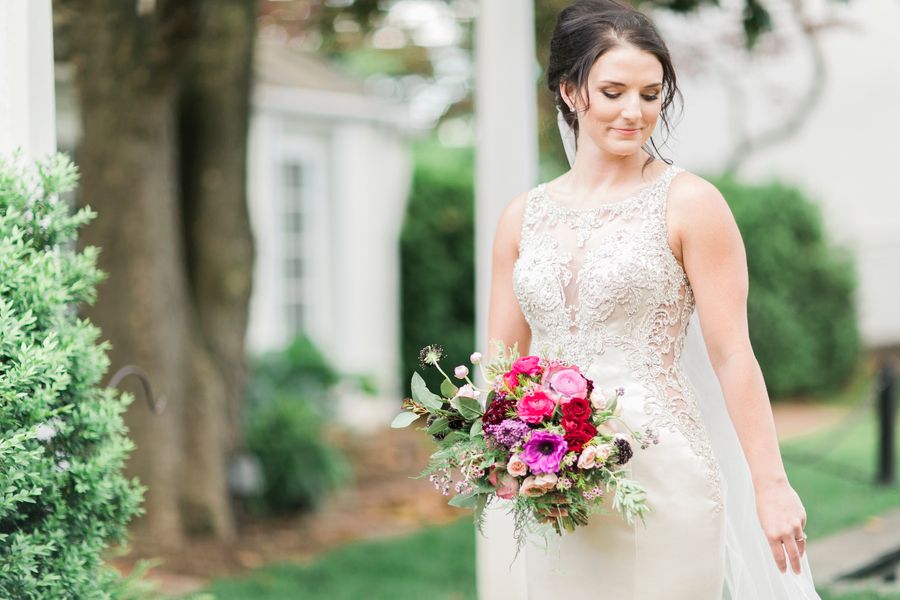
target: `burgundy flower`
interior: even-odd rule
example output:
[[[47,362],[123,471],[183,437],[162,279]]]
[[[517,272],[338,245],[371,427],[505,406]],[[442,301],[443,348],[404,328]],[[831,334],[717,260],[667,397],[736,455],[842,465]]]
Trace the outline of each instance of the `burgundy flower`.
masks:
[[[503,395],[497,395],[489,405],[483,416],[482,421],[485,426],[498,424],[507,418],[507,414],[515,405],[515,399]]]
[[[563,419],[575,421],[585,421],[590,419],[591,415],[591,405],[586,399],[580,398],[573,398],[561,405]]]
[[[564,438],[568,445],[568,450],[580,452],[585,444],[591,441],[597,433],[596,427],[591,423],[587,421],[578,422],[577,428],[567,429]],[[564,421],[564,428],[566,423]]]
[[[614,444],[616,449],[617,460],[617,464],[623,465],[629,461],[633,456],[633,450],[630,444],[626,439],[617,436],[614,440]]]

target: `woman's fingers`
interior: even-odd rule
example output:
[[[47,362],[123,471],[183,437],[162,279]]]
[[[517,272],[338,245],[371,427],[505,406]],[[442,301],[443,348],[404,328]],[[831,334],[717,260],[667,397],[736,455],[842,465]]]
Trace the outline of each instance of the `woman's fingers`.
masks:
[[[795,530],[794,538],[799,550],[799,555],[802,557],[805,552],[806,548],[806,535],[801,525],[801,527]],[[804,521],[803,526],[805,526],[805,516],[803,520]]]
[[[799,574],[801,569],[800,560],[800,551],[798,547],[798,542],[795,538],[795,534],[789,534],[781,540],[789,559],[793,570],[795,574]],[[802,531],[800,535],[796,537],[802,537]]]
[[[776,541],[769,540],[770,547],[776,564],[781,573],[785,573],[787,565],[784,548],[780,540],[774,540]]]

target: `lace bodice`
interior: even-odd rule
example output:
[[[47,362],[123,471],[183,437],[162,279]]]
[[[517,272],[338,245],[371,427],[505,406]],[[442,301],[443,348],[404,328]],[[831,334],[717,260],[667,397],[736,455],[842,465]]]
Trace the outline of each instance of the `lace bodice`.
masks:
[[[525,209],[518,255],[513,274],[513,288],[532,331],[532,353],[557,357],[583,367],[603,361],[617,361],[651,393],[642,406],[653,425],[681,433],[690,443],[695,454],[707,461],[710,480],[719,500],[718,472],[696,404],[679,363],[688,324],[694,309],[694,297],[686,273],[669,248],[666,221],[667,199],[670,182],[681,169],[670,165],[654,182],[622,200],[585,210],[562,207],[549,196],[543,183],[529,193]]]

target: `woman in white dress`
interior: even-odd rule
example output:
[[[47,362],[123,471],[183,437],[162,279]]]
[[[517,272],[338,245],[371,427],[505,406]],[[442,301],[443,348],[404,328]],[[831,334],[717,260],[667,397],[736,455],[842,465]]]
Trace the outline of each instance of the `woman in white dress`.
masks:
[[[624,387],[623,417],[636,431],[650,425],[659,432],[659,443],[637,453],[629,464],[634,478],[646,488],[651,511],[644,524],[626,525],[617,513],[593,517],[588,526],[552,539],[549,547],[529,546],[524,557],[528,598],[555,596],[614,600],[763,600],[817,598],[805,556],[805,509],[785,474],[763,377],[749,342],[746,307],[748,279],[743,243],[729,207],[715,186],[658,158],[651,136],[660,120],[668,127],[668,111],[678,93],[674,68],[664,42],[645,15],[611,0],[578,0],[560,13],[551,46],[547,81],[566,126],[578,143],[570,171],[514,199],[503,212],[495,237],[488,335],[526,353],[556,356],[581,366],[599,387]],[[695,361],[686,365],[685,343],[693,344]]]

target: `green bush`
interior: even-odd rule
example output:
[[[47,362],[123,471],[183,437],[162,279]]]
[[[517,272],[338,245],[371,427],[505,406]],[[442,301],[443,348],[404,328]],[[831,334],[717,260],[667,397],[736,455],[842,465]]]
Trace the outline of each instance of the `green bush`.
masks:
[[[90,247],[79,253],[70,248],[79,228],[94,216],[88,209],[71,215],[60,194],[71,189],[77,180],[76,168],[60,155],[34,168],[24,167],[18,159],[0,166],[0,598],[31,599],[112,598],[120,588],[117,573],[103,565],[102,554],[109,544],[123,541],[129,519],[139,511],[141,491],[136,481],[127,481],[120,472],[131,448],[121,416],[129,400],[97,385],[108,366],[105,344],[96,343],[100,331],[76,315],[79,303],[92,301],[101,274],[95,266],[97,251]]]
[[[283,351],[264,354],[252,361],[247,394],[247,409],[246,438],[247,448],[259,461],[263,477],[263,487],[251,506],[259,512],[272,513],[294,510],[305,510],[317,508],[327,495],[345,481],[349,472],[347,462],[340,450],[327,442],[324,428],[330,413],[328,398],[339,376],[309,339],[301,336]]]
[[[416,151],[416,165],[410,198],[400,240],[401,255],[402,381],[408,381],[413,370],[420,370],[417,363],[419,350],[426,345],[436,343],[443,344],[447,357],[443,364],[452,365],[467,363],[469,355],[476,349],[474,333],[475,313],[474,217],[473,196],[473,153],[471,149],[448,149],[431,142],[419,146]],[[433,390],[439,386],[439,375],[432,369],[427,369],[421,373]]]
[[[856,367],[860,349],[855,302],[856,276],[851,258],[827,243],[819,210],[796,189],[777,183],[761,186],[748,186],[726,179],[715,182],[731,207],[746,245],[750,285],[748,312],[751,340],[771,395],[775,397],[833,390],[847,381]]]

